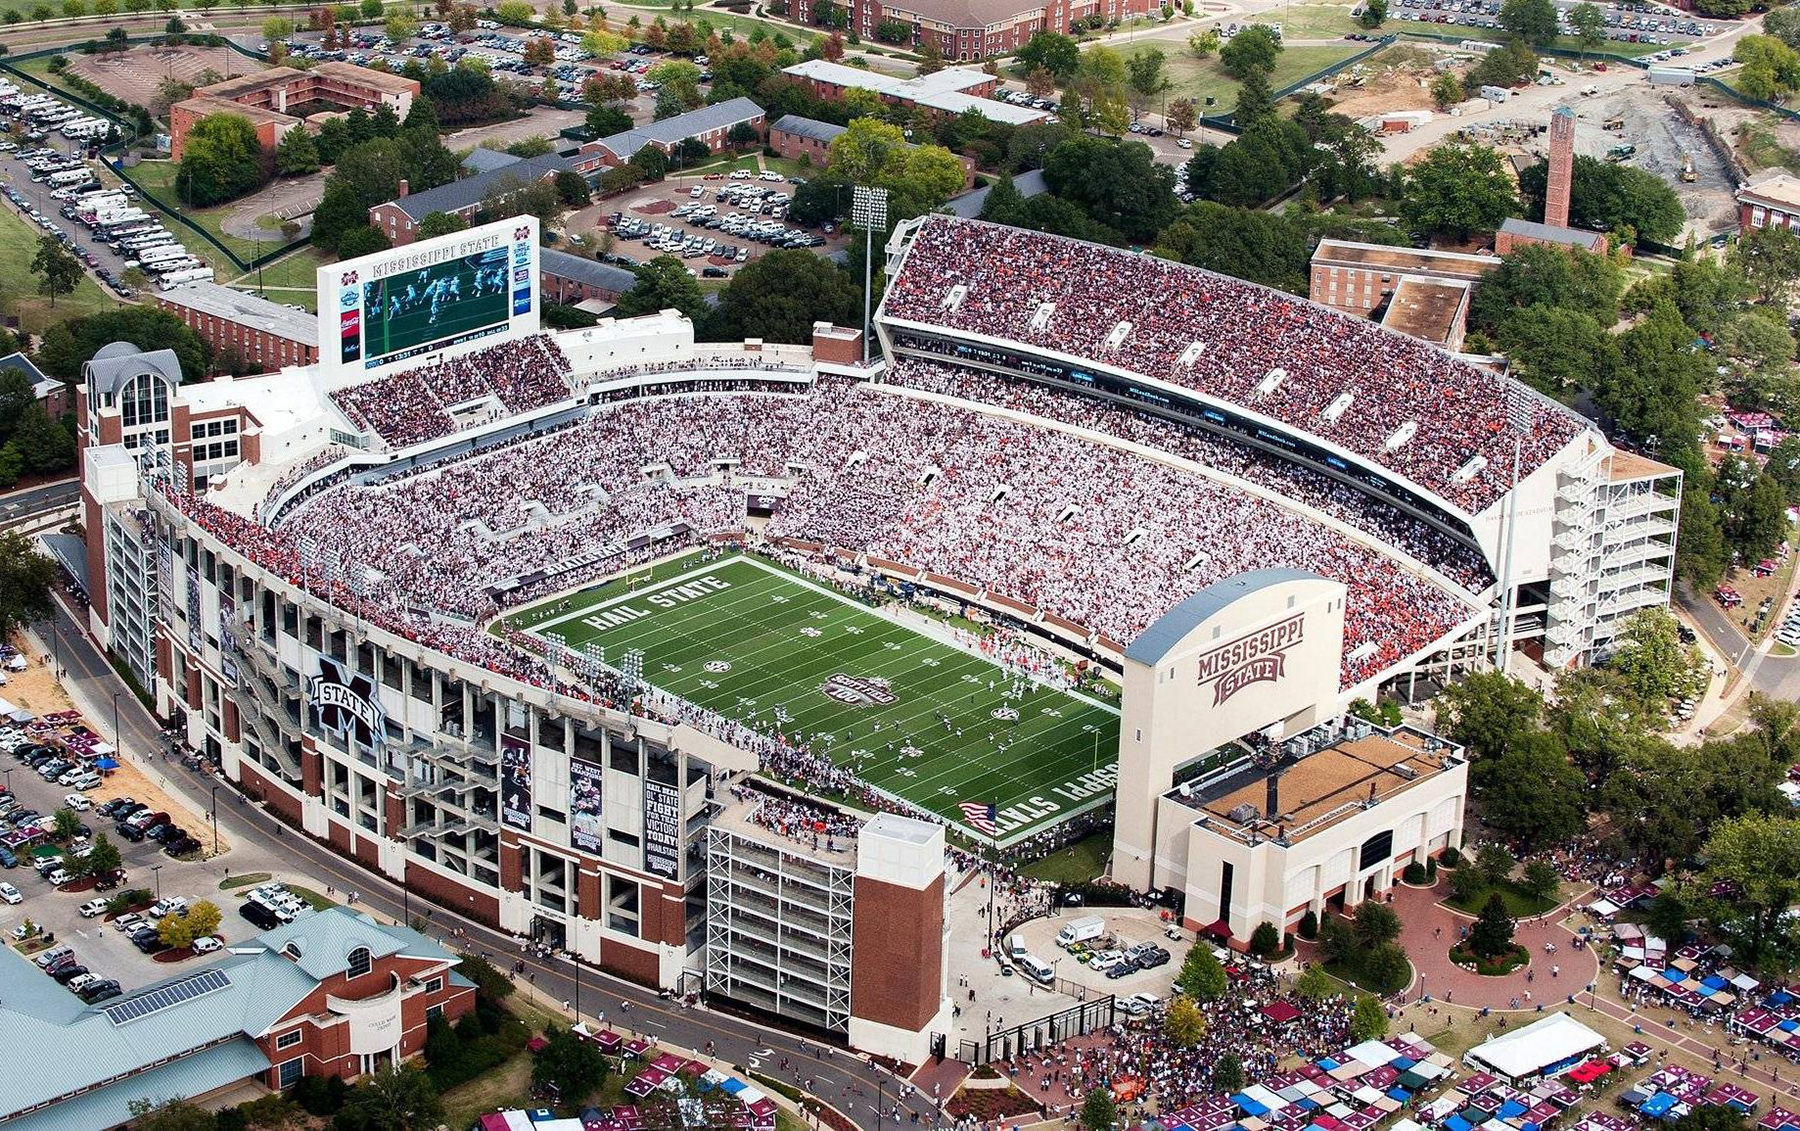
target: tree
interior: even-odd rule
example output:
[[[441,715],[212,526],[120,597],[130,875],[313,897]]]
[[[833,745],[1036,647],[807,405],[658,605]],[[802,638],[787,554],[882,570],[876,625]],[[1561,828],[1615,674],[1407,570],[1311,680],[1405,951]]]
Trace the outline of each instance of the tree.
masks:
[[[1570,7],[1568,14],[1569,25],[1582,49],[1583,55],[1604,45],[1606,40],[1604,16],[1597,4],[1584,0]]]
[[[1352,1041],[1359,1042],[1378,1039],[1387,1033],[1388,1019],[1379,999],[1370,994],[1362,994],[1357,997],[1353,1011],[1350,1027]]]
[[[1265,77],[1273,71],[1282,48],[1281,41],[1266,24],[1249,24],[1219,49],[1220,62],[1231,77],[1242,80],[1255,71]]]
[[[39,277],[38,292],[50,297],[50,304],[53,309],[57,296],[72,293],[83,277],[82,265],[55,236],[46,234],[38,239],[37,248],[30,265],[31,272]]]
[[[309,174],[317,171],[320,166],[319,151],[311,135],[303,127],[287,130],[277,145],[275,156],[275,171],[284,176],[291,176]]]
[[[1508,314],[1494,333],[1494,341],[1512,362],[1516,374],[1552,397],[1570,397],[1599,385],[1618,362],[1617,342],[1596,317],[1585,310],[1539,303]]]
[[[707,305],[696,281],[679,259],[663,254],[635,267],[637,281],[619,300],[615,313],[619,317],[632,317],[672,307],[698,323],[704,315]]]
[[[1524,39],[1510,38],[1500,46],[1489,50],[1475,66],[1464,76],[1464,90],[1469,94],[1475,94],[1483,85],[1518,86],[1531,82],[1537,72],[1537,58],[1530,45]]]
[[[1179,204],[1173,194],[1174,178],[1171,168],[1157,163],[1149,147],[1141,142],[1118,144],[1090,137],[1074,137],[1059,145],[1045,158],[1044,177],[1055,196],[1081,207],[1089,216],[1133,241],[1152,241],[1173,219]]]
[[[395,44],[415,36],[419,29],[419,21],[411,12],[403,8],[397,8],[386,14],[383,25],[385,33]]]
[[[129,1100],[128,1109],[131,1115],[131,1125],[139,1131],[216,1131],[218,1124],[214,1113],[181,1098],[172,1098],[159,1102],[144,1098]]]
[[[1366,900],[1357,906],[1352,923],[1352,930],[1360,946],[1370,949],[1397,939],[1400,932],[1400,920],[1391,907],[1373,900]]]
[[[1221,38],[1216,28],[1209,28],[1189,35],[1186,41],[1187,49],[1195,58],[1205,60],[1220,50]]]
[[[1489,276],[1471,306],[1471,322],[1490,331],[1502,328],[1513,312],[1537,305],[1585,312],[1607,327],[1617,316],[1623,276],[1616,264],[1608,257],[1572,248],[1530,243],[1502,257],[1502,265]]]
[[[175,949],[189,947],[197,939],[212,935],[218,930],[221,919],[218,907],[209,901],[201,900],[191,906],[186,915],[173,914],[165,915],[158,925],[159,938],[165,945]]]
[[[90,851],[76,860],[81,869],[79,874],[87,876],[107,876],[122,867],[122,855],[118,847],[103,830],[95,834]]]
[[[1569,762],[1553,735],[1538,730],[1497,759],[1476,764],[1484,815],[1490,827],[1532,849],[1572,838],[1583,826],[1587,780]],[[1506,856],[1509,871],[1513,860]]]
[[[1608,665],[1622,677],[1623,685],[1642,704],[1660,710],[1662,705],[1691,686],[1700,662],[1699,654],[1679,639],[1679,621],[1664,608],[1648,608],[1634,612],[1621,628]],[[1785,528],[1777,487],[1776,520],[1779,528]]]
[[[1061,81],[1066,80],[1074,75],[1081,62],[1081,49],[1071,37],[1051,31],[1043,30],[1034,33],[1014,57],[1021,74],[1029,74],[1033,69],[1042,68]]]
[[[944,68],[944,59],[942,50],[934,40],[928,38],[919,45],[915,52],[919,59],[916,72],[920,75],[934,74]]]
[[[1156,252],[1162,257],[1298,293],[1305,292],[1309,242],[1306,232],[1286,215],[1228,206],[1207,201],[1196,201],[1158,235]],[[1211,147],[1197,147],[1195,161]],[[1188,177],[1190,188],[1196,183],[1192,166]]]
[[[1387,0],[1365,0],[1362,13],[1358,18],[1358,24],[1367,29],[1377,28],[1386,20],[1389,10]]]
[[[286,39],[293,35],[295,28],[292,20],[283,16],[270,16],[263,21],[261,28],[263,37],[272,43],[276,41]]]
[[[1393,994],[1405,989],[1412,981],[1412,967],[1404,949],[1396,943],[1389,941],[1376,946],[1363,956],[1360,966],[1361,979],[1370,988],[1381,994]]]
[[[775,250],[741,268],[719,295],[718,305],[706,320],[706,339],[717,341],[740,341],[747,336],[759,336],[770,342],[801,344],[810,342],[813,324],[820,321],[841,325],[855,324],[860,315],[861,287],[841,267],[806,250]]]
[[[534,1057],[532,1071],[533,1083],[540,1087],[551,1085],[569,1104],[579,1104],[603,1082],[607,1069],[605,1058],[597,1045],[579,1038],[564,1026],[550,1025],[543,1030],[547,1043]]]
[[[1703,1103],[1693,1107],[1684,1115],[1673,1122],[1673,1131],[1748,1131],[1749,1124],[1745,1115],[1736,1108],[1726,1104]]]
[[[701,105],[703,100],[699,91],[699,68],[687,60],[671,59],[651,67],[646,73],[646,78],[660,85],[664,91],[672,91],[679,100],[682,110],[692,109]]]
[[[1554,867],[1544,860],[1533,860],[1526,864],[1523,874],[1523,886],[1527,892],[1537,897],[1546,899],[1554,895],[1560,884],[1560,875]]]
[[[1430,84],[1430,95],[1434,104],[1439,111],[1444,111],[1463,100],[1464,94],[1463,84],[1454,73],[1445,71],[1437,74]]]
[[[1511,952],[1515,923],[1502,896],[1496,892],[1489,896],[1470,932],[1468,946],[1478,957],[1492,961],[1502,958]]]
[[[189,131],[176,179],[177,192],[185,203],[203,207],[236,198],[264,183],[268,177],[268,166],[252,123],[240,113],[223,112],[205,115]]]
[[[1749,814],[1718,824],[1702,849],[1705,864],[1698,874],[1697,900],[1715,927],[1730,938],[1741,960],[1754,964],[1792,952],[1794,927],[1787,919],[1787,909],[1800,899],[1800,821],[1792,817]],[[1715,891],[1730,893],[1720,897]]]
[[[1698,430],[1699,414],[1697,398],[1710,381],[1710,362],[1694,347],[1695,335],[1670,303],[1659,303],[1648,316],[1618,338],[1621,364],[1613,369],[1608,380],[1594,390],[1594,403],[1621,434],[1654,450],[1665,443],[1676,449],[1691,443]]]
[[[1297,979],[1294,986],[1295,993],[1306,1000],[1319,1001],[1338,993],[1338,985],[1324,970],[1321,966],[1311,965]]]
[[[1226,975],[1223,967],[1208,945],[1198,940],[1188,951],[1175,983],[1182,992],[1197,1001],[1214,1001],[1222,995],[1226,986]]]
[[[52,815],[54,839],[65,844],[74,838],[82,822],[79,815],[73,810],[65,806],[57,808]]]
[[[1218,1058],[1214,1065],[1212,1086],[1215,1092],[1235,1093],[1245,1087],[1245,1075],[1241,1060],[1235,1054],[1227,1053]]]
[[[206,378],[211,350],[179,318],[167,311],[129,304],[118,309],[75,318],[53,324],[46,331],[36,358],[41,369],[49,375],[71,382],[80,378],[82,365],[103,346],[117,340],[172,349],[177,354],[185,381],[198,381]]]
[[[1207,1025],[1204,1015],[1192,999],[1184,996],[1177,997],[1171,1001],[1164,1017],[1164,1034],[1171,1043],[1179,1048],[1191,1048],[1197,1046],[1204,1037]]]
[[[597,138],[603,138],[632,129],[632,121],[628,114],[617,105],[609,103],[591,106],[586,113],[585,124],[588,130]]]
[[[1736,85],[1744,93],[1752,97],[1770,101],[1780,101],[1800,87],[1800,52],[1774,36],[1755,34],[1740,38],[1734,48],[1733,58],[1743,65],[1738,74]]]
[[[1487,885],[1497,885],[1506,881],[1510,876],[1516,864],[1516,858],[1502,845],[1490,842],[1480,846],[1476,853],[1472,862],[1473,870],[1479,874]]]
[[[1173,129],[1182,138],[1198,124],[1198,111],[1192,99],[1183,97],[1176,99],[1168,104],[1165,118],[1168,128]]]
[[[1085,1131],[1114,1131],[1118,1122],[1118,1113],[1109,1088],[1103,1086],[1091,1089],[1086,1095],[1081,1109],[1080,1122]]]
[[[1272,922],[1264,921],[1254,929],[1249,945],[1250,953],[1258,957],[1267,958],[1279,953],[1283,950],[1281,933]]]
[[[1765,303],[1783,307],[1789,304],[1796,279],[1800,277],[1800,237],[1784,225],[1766,225],[1760,228],[1753,228],[1741,234],[1731,251],[1729,261],[1749,285],[1756,296]]]
[[[416,234],[416,238],[421,240],[462,231],[468,228],[468,221],[458,214],[439,211],[432,211],[420,220]]]
[[[428,1075],[416,1064],[403,1064],[389,1071],[378,1071],[362,1079],[346,1093],[339,1121],[350,1118],[352,1126],[371,1131],[423,1131],[436,1125],[443,1119],[443,1104]]]
[[[1435,148],[1406,172],[1398,211],[1403,221],[1416,237],[1441,236],[1460,241],[1475,233],[1496,230],[1502,221],[1520,210],[1499,153],[1488,146],[1453,144]]]
[[[1499,15],[1499,21],[1507,30],[1534,46],[1547,46],[1554,42],[1558,32],[1558,12],[1552,0],[1504,0]]]
[[[389,249],[391,244],[385,233],[375,228],[366,226],[361,228],[355,228],[340,235],[337,246],[337,251],[341,259],[349,259]]]
[[[1537,728],[1544,707],[1543,696],[1529,685],[1497,671],[1481,671],[1469,675],[1445,689],[1439,700],[1439,725],[1447,737],[1462,745],[1476,758],[1497,757]]]
[[[1126,60],[1127,83],[1130,93],[1134,112],[1140,115],[1152,99],[1169,88],[1171,84],[1164,70],[1166,56],[1159,48],[1147,47],[1128,56]]]
[[[1572,226],[1604,231],[1631,231],[1637,240],[1664,243],[1678,238],[1686,219],[1678,196],[1667,182],[1643,170],[1578,154],[1573,165],[1569,217]],[[1532,215],[1542,219],[1548,163],[1541,163],[1525,170],[1519,177],[1520,191]]]
[[[1766,34],[1776,38],[1791,48],[1800,49],[1800,9],[1786,6],[1771,9],[1763,18],[1762,30]]]

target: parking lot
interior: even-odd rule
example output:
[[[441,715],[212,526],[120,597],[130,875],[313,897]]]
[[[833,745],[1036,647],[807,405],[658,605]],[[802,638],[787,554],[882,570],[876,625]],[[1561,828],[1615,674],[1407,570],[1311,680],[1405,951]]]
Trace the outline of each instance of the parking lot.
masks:
[[[1601,7],[1606,37],[1614,42],[1665,45],[1683,45],[1714,33],[1718,28],[1711,22],[1695,18],[1690,14],[1641,3],[1615,3]],[[1391,17],[1400,21],[1465,27],[1473,32],[1501,29],[1499,0],[1398,0]],[[1569,15],[1573,4],[1557,4],[1559,29],[1562,35],[1575,36]]]
[[[842,233],[806,230],[785,220],[795,186],[789,179],[772,172],[753,173],[742,169],[730,173],[681,178],[675,177],[634,194],[599,216],[599,223],[618,239],[612,261],[641,262],[660,255],[672,255],[690,262],[696,273],[709,278],[727,278],[735,269],[774,248],[837,249],[843,242]]]

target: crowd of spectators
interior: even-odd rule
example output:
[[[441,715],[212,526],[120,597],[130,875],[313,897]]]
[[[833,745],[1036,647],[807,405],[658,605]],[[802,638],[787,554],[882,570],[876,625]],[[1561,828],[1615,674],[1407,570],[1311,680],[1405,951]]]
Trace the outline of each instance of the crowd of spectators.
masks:
[[[1386,555],[1277,504],[1168,463],[1049,429],[941,402],[924,402],[844,381],[823,380],[812,395],[661,397],[610,404],[568,427],[464,460],[369,486],[347,484],[314,497],[283,523],[379,570],[395,601],[478,619],[495,610],[490,590],[512,580],[673,524],[699,537],[745,531],[745,491],[733,478],[745,474],[792,481],[765,532],[849,550],[945,575],[1083,625],[1113,641],[1126,643],[1187,594],[1237,573],[1274,564],[1309,569],[1350,586],[1344,682],[1357,683],[1447,632],[1470,615],[1464,601]]]
[[[933,216],[917,233],[900,272],[891,280],[883,308],[889,317],[1022,343],[1157,379],[1253,410],[1351,451],[1474,513],[1484,509],[1509,489],[1514,444],[1508,406],[1525,419],[1523,467],[1535,469],[1583,427],[1574,415],[1499,375],[1467,364],[1421,342],[1263,286],[1119,249],[975,221]]]
[[[1319,1002],[1300,999],[1282,989],[1278,976],[1258,964],[1235,965],[1221,998],[1199,1003],[1207,1023],[1199,1043],[1183,1048],[1170,1040],[1159,1025],[1120,1021],[1102,1033],[1023,1053],[999,1064],[1000,1069],[1046,1101],[1053,1111],[1078,1109],[1090,1088],[1109,1086],[1123,1077],[1143,1080],[1142,1103],[1168,1111],[1218,1095],[1213,1073],[1225,1055],[1237,1056],[1245,1080],[1256,1081],[1271,1077],[1296,1058],[1309,1060],[1340,1053],[1349,1043],[1353,1002],[1340,995]],[[1285,1023],[1271,1019],[1265,1008],[1282,1001],[1297,1007],[1300,1016]]]
[[[1492,585],[1493,576],[1480,552],[1437,528],[1330,476],[1204,431],[1098,399],[1067,392],[1024,379],[913,358],[901,358],[890,365],[883,380],[896,384],[1024,413],[1097,432],[1173,454],[1246,481],[1324,513],[1433,568],[1473,593]]]
[[[421,366],[333,391],[329,396],[354,424],[373,431],[392,448],[401,449],[447,435],[459,427],[452,411],[462,414],[496,400],[505,414],[516,414],[570,398],[569,362],[548,335],[533,335],[449,358],[437,357]]]
[[[731,784],[730,792],[736,800],[750,807],[747,817],[752,823],[791,839],[796,843],[834,850],[836,841],[856,838],[864,821],[860,815],[817,804],[797,796],[776,794],[744,782]]]

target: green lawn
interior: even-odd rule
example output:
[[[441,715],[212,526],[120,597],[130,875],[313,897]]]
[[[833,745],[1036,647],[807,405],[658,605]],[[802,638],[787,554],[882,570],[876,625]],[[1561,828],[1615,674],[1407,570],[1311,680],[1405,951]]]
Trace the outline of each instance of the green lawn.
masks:
[[[603,648],[605,662],[617,668],[631,651],[640,651],[645,682],[769,734],[798,735],[867,782],[969,829],[959,803],[994,804],[1004,845],[1106,802],[1116,775],[1117,713],[1098,702],[1026,681],[1018,686],[990,660],[879,616],[858,603],[743,554],[710,563],[689,554],[676,568],[631,587],[623,581],[527,609],[509,621],[538,635],[559,634],[576,651],[590,644]]]
[[[1556,900],[1533,895],[1512,881],[1506,881],[1501,884],[1485,888],[1469,901],[1460,901],[1452,897],[1443,901],[1450,907],[1469,914],[1479,914],[1490,894],[1497,892],[1506,904],[1509,913],[1516,919],[1539,915],[1556,906]]]
[[[304,245],[292,254],[264,266],[260,272],[252,270],[239,276],[221,275],[221,279],[238,289],[261,294],[272,301],[302,306],[310,312],[316,309],[316,269],[332,261],[330,257],[309,245]]]
[[[222,229],[223,222],[237,211],[238,205],[230,203],[209,208],[197,209],[179,203],[174,186],[179,167],[174,161],[143,161],[126,171],[163,212],[184,216],[211,234],[246,263],[279,247],[276,241],[256,241],[229,235]],[[179,222],[171,222],[169,226],[179,237],[187,230],[183,242],[195,256],[205,259],[218,269],[221,278],[237,274],[236,266],[208,242],[196,236]]]
[[[123,301],[107,293],[89,276],[84,273],[74,293],[57,297],[54,305],[37,291],[39,280],[29,269],[42,232],[8,205],[0,209],[0,310],[20,318],[22,329],[36,335],[55,322],[123,305]]]
[[[1022,868],[1023,874],[1033,878],[1069,885],[1092,882],[1104,874],[1110,855],[1113,840],[1109,832],[1090,835]]]
[[[1291,3],[1279,9],[1272,9],[1254,16],[1254,22],[1281,23],[1284,38],[1288,40],[1339,38],[1348,33],[1363,30],[1349,14],[1356,4],[1350,1],[1317,0],[1317,2]],[[1215,22],[1221,24],[1242,23],[1244,18],[1222,17]]]
[[[1141,44],[1125,53],[1129,56],[1156,46],[1166,53],[1165,72],[1170,82],[1168,98],[1190,97],[1205,116],[1217,116],[1229,113],[1235,105],[1238,81],[1226,73],[1216,56],[1205,60],[1197,59],[1185,51],[1172,52],[1167,45]],[[1366,48],[1366,44],[1346,41],[1338,45],[1286,47],[1280,54],[1270,80],[1271,88],[1278,90],[1310,74],[1347,58]],[[1207,97],[1216,98],[1216,104],[1210,107],[1204,102]]]

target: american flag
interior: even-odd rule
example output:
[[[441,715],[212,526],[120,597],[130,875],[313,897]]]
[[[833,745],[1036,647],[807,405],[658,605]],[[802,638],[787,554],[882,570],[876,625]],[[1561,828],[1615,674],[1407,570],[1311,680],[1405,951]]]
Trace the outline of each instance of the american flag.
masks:
[[[996,812],[994,804],[966,801],[959,804],[966,821],[978,831],[990,837],[996,836],[999,830],[996,821]]]

